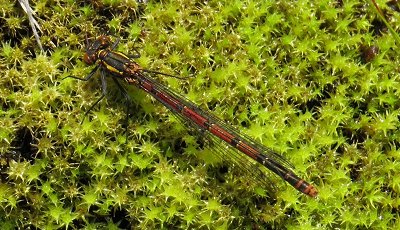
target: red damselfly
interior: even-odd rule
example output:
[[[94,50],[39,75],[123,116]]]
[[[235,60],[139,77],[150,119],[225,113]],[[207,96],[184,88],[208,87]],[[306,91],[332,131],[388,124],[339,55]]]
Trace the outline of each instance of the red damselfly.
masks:
[[[97,38],[93,43],[88,46],[83,58],[84,62],[88,65],[98,64],[86,78],[71,77],[77,79],[86,81],[93,77],[94,73],[99,69],[102,83],[102,95],[90,108],[85,115],[106,95],[106,72],[112,78],[117,85],[121,88],[125,98],[130,101],[129,96],[118,80],[122,80],[129,84],[134,85],[151,95],[169,109],[180,119],[194,128],[206,134],[211,141],[215,142],[221,140],[233,147],[228,149],[221,148],[217,150],[222,153],[224,158],[229,157],[234,159],[232,160],[240,165],[241,162],[236,154],[229,155],[227,152],[236,150],[244,154],[279,176],[299,191],[312,197],[317,197],[317,191],[314,186],[297,176],[291,169],[292,165],[279,154],[246,136],[210,113],[200,108],[182,96],[181,96],[152,78],[151,74],[171,75],[144,69],[132,59],[140,57],[137,55],[126,55],[120,52],[114,51],[119,41],[112,42],[108,36],[102,35]],[[253,173],[258,179],[267,181],[266,177],[259,174]],[[245,170],[252,172],[252,164],[247,164]]]

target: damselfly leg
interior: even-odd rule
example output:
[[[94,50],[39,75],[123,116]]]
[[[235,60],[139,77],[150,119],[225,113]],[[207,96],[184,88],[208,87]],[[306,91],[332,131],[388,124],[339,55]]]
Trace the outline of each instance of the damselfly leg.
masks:
[[[115,77],[112,77],[113,80],[116,84],[125,98],[126,100],[126,115],[125,122],[126,128],[125,126],[126,138],[126,143],[128,139],[128,129],[129,119],[130,109],[132,104],[132,100],[128,93],[125,89],[118,81]]]

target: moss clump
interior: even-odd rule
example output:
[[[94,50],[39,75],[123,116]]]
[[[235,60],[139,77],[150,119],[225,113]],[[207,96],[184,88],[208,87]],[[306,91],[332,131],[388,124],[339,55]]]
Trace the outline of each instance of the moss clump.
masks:
[[[0,229],[29,228],[85,228],[92,229],[145,228],[149,229],[172,228],[260,228],[293,229],[348,228],[399,229],[399,152],[398,47],[393,34],[389,33],[372,6],[358,1],[209,1],[175,1],[139,3],[132,1],[93,1],[89,3],[72,1],[37,1],[34,7],[42,29],[41,40],[46,53],[40,54],[26,17],[18,4],[0,0],[2,10],[0,20],[0,68],[3,74],[0,80]],[[128,126],[128,142],[125,144],[125,101],[113,84],[109,84],[109,94],[81,123],[84,113],[101,94],[98,80],[83,82],[63,78],[70,75],[83,77],[91,71],[81,61],[87,38],[92,39],[103,32],[122,39],[118,49],[126,53],[134,53],[137,48],[143,56],[137,61],[146,68],[188,77],[187,81],[160,77],[160,81],[204,108],[208,108],[250,136],[285,155],[296,167],[296,171],[315,184],[319,191],[318,199],[311,199],[300,194],[277,178],[268,175],[268,179],[276,185],[275,198],[268,197],[266,188],[247,182],[256,180],[240,169],[221,164],[218,157],[206,157],[213,154],[164,107],[133,87],[128,89],[134,103]],[[400,14],[391,7],[379,3],[389,24],[397,31]],[[378,47],[367,61],[362,47]]]

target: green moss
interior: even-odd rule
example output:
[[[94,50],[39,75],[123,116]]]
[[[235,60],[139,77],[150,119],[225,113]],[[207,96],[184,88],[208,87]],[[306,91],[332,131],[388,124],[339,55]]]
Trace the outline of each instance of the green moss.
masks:
[[[39,1],[33,5],[42,28],[41,40],[47,52],[40,55],[26,17],[19,5],[2,1],[0,65],[3,74],[0,80],[0,228],[79,228],[83,226],[89,229],[148,228],[211,228],[215,229],[246,228],[308,229],[333,228],[345,229],[364,228],[374,229],[399,228],[399,189],[399,150],[398,50],[395,36],[379,26],[380,18],[371,6],[357,1],[334,2],[330,1],[211,1],[205,2],[187,1],[139,4],[134,1],[109,1],[87,3]],[[261,179],[228,164],[224,167],[214,148],[208,149],[203,146],[209,140],[193,136],[168,110],[134,87],[126,87],[133,99],[127,130],[128,140],[125,144],[125,100],[110,80],[107,97],[89,113],[81,125],[84,114],[101,94],[99,79],[82,82],[72,79],[60,80],[70,75],[84,77],[92,70],[81,62],[87,37],[91,42],[97,35],[105,33],[122,38],[118,50],[132,54],[138,49],[142,56],[137,60],[143,67],[172,74],[179,73],[185,80],[157,77],[159,81],[204,108],[210,108],[221,119],[236,126],[244,133],[286,156],[295,166],[297,173],[315,185],[320,193],[317,199],[310,199],[271,175],[265,175],[276,187],[273,198],[266,188],[248,182]],[[362,60],[361,45],[379,47],[379,51],[369,63]],[[377,3],[388,12],[387,21],[396,30],[400,14],[382,3]],[[25,126],[29,132],[20,133]]]

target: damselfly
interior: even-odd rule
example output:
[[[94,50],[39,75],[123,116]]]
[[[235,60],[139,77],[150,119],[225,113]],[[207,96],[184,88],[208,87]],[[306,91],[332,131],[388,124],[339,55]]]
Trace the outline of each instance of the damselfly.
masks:
[[[151,95],[169,109],[180,119],[194,128],[208,135],[212,141],[218,139],[228,144],[234,149],[246,155],[263,166],[272,171],[299,191],[312,197],[317,197],[317,191],[314,186],[297,176],[291,169],[291,164],[280,155],[272,150],[266,147],[247,136],[242,134],[231,126],[222,121],[210,113],[200,108],[182,96],[181,96],[152,78],[151,74],[171,75],[144,69],[132,59],[140,57],[137,55],[131,55],[129,56],[114,50],[118,44],[119,40],[112,43],[108,36],[102,35],[97,38],[93,43],[88,46],[83,58],[84,62],[88,65],[98,64],[86,78],[71,77],[77,79],[86,81],[93,77],[95,72],[100,69],[101,80],[102,84],[102,95],[90,108],[85,115],[106,95],[106,72],[122,90],[125,97],[129,100],[129,96],[120,84],[118,80],[122,80],[129,84],[134,85]],[[236,158],[232,160],[240,164],[241,161],[235,156],[223,153],[230,150],[220,147],[219,151],[227,157]],[[251,164],[247,164],[247,171],[252,172]],[[265,177],[257,179],[267,180]]]

